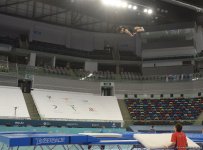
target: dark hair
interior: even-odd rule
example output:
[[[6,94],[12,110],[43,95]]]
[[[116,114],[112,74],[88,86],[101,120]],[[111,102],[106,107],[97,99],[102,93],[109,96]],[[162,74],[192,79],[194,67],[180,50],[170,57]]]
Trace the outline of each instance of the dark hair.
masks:
[[[119,26],[118,28],[117,26],[117,30],[116,28],[117,32],[121,32],[122,29],[126,29],[126,27],[124,26]]]
[[[178,123],[178,124],[175,125],[176,130],[177,132],[181,132],[182,130],[182,125]]]

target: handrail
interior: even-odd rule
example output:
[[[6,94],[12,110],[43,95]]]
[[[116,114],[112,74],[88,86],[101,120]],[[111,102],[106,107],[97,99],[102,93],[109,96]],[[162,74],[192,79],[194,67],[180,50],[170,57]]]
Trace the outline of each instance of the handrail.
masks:
[[[14,64],[15,66],[15,70],[10,69],[10,71],[8,72],[0,72],[1,77],[2,76],[10,76],[17,77],[17,80],[20,76],[25,79],[25,75],[34,75],[45,76],[61,78],[70,79],[81,80],[81,79],[89,81],[100,81],[98,82],[105,81],[123,81],[127,82],[128,81],[133,82],[131,81],[148,82],[159,82],[157,81],[166,82],[191,81],[195,81],[200,79],[203,78],[203,74],[201,73],[181,74],[158,75],[154,75],[144,76],[137,73],[129,72],[121,72],[120,74],[116,74],[111,72],[95,72],[91,73],[93,75],[92,76],[88,76],[90,73],[84,70],[73,70],[65,68],[61,70],[57,68],[49,67],[35,67],[24,65],[18,64]]]

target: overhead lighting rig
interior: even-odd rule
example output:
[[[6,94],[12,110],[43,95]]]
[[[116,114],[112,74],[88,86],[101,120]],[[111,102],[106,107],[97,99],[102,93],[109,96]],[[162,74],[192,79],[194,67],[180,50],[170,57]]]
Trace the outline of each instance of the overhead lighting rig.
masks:
[[[153,14],[153,12],[152,8],[150,8],[146,6],[140,4],[136,4],[134,3],[121,0],[101,0],[102,3],[106,6],[113,7],[119,9],[119,8],[122,9],[128,9],[134,11],[140,11],[144,13],[149,15]]]

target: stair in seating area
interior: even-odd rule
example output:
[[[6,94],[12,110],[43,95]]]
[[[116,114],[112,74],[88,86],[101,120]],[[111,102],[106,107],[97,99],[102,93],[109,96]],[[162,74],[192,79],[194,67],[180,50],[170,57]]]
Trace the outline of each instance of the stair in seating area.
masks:
[[[124,127],[128,127],[128,126],[133,124],[133,120],[132,120],[126,105],[124,100],[118,100],[118,103],[123,117],[124,123]]]
[[[23,94],[27,107],[30,117],[32,120],[41,120],[41,119],[38,112],[35,104],[31,94],[29,93],[23,93]]]
[[[203,119],[203,112],[202,112],[194,123],[194,125],[202,125]]]

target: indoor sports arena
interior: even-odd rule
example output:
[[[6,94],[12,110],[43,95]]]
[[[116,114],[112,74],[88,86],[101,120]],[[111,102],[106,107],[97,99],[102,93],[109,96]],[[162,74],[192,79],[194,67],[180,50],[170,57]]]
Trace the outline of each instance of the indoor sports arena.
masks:
[[[0,0],[0,150],[203,150],[203,0],[198,0]]]

